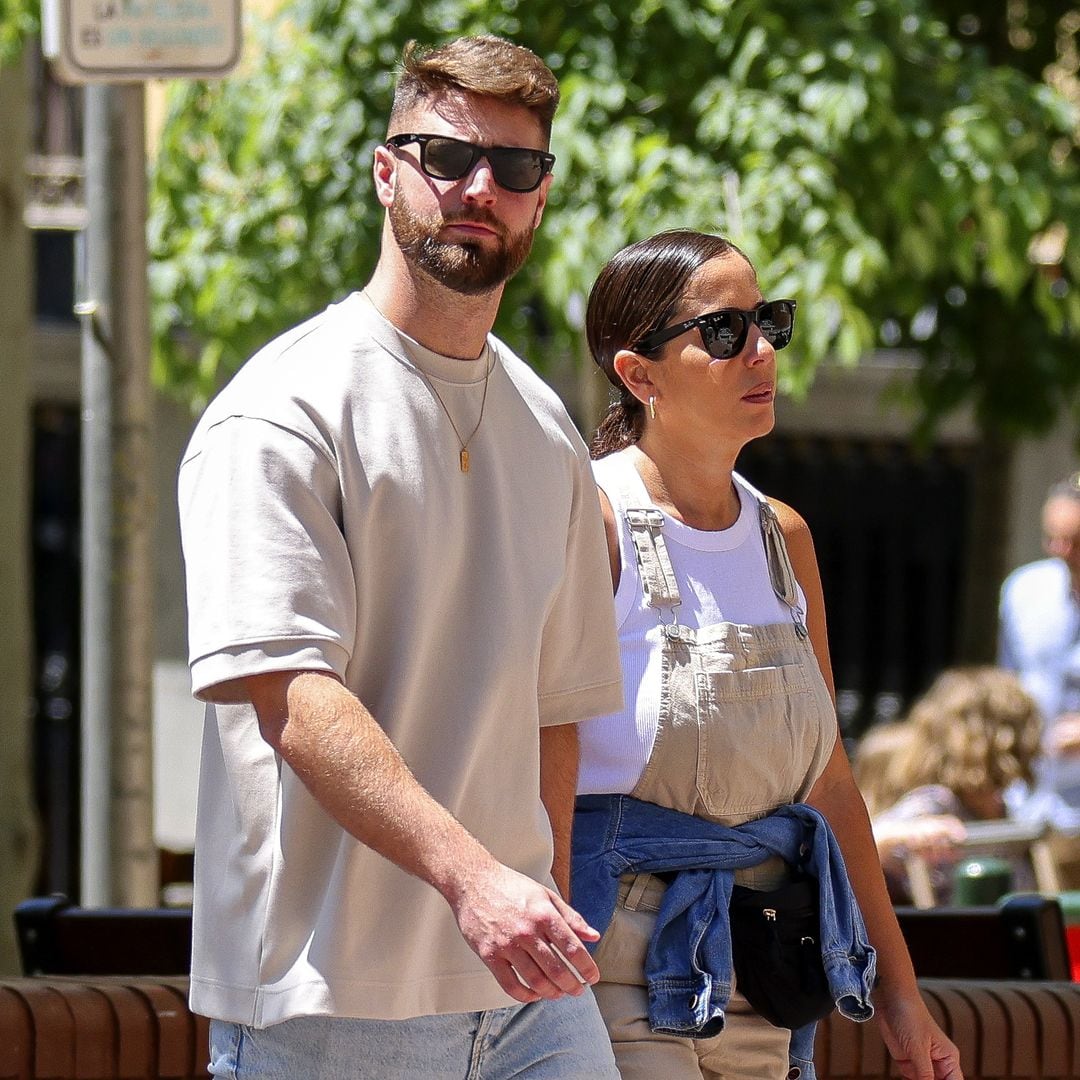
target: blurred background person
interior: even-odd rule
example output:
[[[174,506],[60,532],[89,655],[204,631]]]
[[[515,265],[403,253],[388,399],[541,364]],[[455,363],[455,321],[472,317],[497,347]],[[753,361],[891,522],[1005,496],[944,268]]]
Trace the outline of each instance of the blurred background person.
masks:
[[[1020,567],[1007,577],[1001,591],[999,638],[999,665],[1017,673],[1026,690],[1036,699],[1043,716],[1043,756],[1038,765],[1035,791],[1023,811],[1029,819],[1045,821],[1062,834],[1051,842],[1063,888],[1080,889],[1080,656],[1080,472],[1076,472],[1051,486],[1042,510],[1043,545],[1048,557]]]
[[[929,862],[936,903],[948,903],[952,897],[953,867],[959,858],[967,821],[1024,817],[1039,752],[1042,722],[1038,706],[1013,674],[991,666],[946,669],[914,704],[906,720],[869,732],[855,754],[855,775],[872,817],[874,835],[893,901],[905,904],[911,900],[905,862],[908,855],[917,854]],[[1014,887],[1030,884],[1028,868],[1019,862],[1014,868]]]
[[[1048,558],[1022,566],[1010,574],[1002,586],[1000,612],[999,665],[1017,673],[1024,687],[1037,701],[1045,721],[1043,741],[1047,759],[1039,779],[1072,807],[1080,807],[1080,471],[1051,486],[1042,513],[1043,544]]]

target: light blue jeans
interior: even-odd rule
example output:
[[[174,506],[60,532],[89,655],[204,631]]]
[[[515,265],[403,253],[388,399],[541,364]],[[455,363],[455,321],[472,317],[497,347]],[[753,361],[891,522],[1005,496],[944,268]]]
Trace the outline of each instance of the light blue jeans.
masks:
[[[398,1021],[315,1016],[294,1018],[264,1029],[213,1020],[210,1033],[210,1074],[228,1080],[512,1080],[620,1080],[606,1030],[591,991],[582,995],[482,1012],[426,1016]]]

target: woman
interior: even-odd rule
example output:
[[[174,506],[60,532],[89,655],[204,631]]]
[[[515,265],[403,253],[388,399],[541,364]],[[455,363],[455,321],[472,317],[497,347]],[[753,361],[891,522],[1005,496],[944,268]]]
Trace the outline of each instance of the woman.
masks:
[[[921,854],[932,867],[931,879],[937,904],[952,900],[952,870],[966,834],[964,822],[1013,817],[1005,797],[1010,788],[1019,803],[1034,780],[1033,767],[1040,751],[1041,718],[1037,705],[1012,673],[988,665],[946,669],[912,707],[908,719],[896,727],[902,734],[886,760],[874,754],[875,732],[870,732],[856,754],[855,774],[873,820],[873,830],[891,894],[895,902],[911,902],[905,862],[908,854]],[[1014,868],[1017,887],[1027,887],[1030,870],[1019,860]]]
[[[777,351],[791,340],[794,301],[765,302],[747,256],[721,237],[674,230],[632,245],[616,255],[602,272],[590,296],[586,327],[593,357],[620,394],[594,440],[595,469],[605,515],[624,667],[625,710],[581,725],[580,807],[575,822],[573,902],[605,934],[595,952],[602,978],[595,988],[624,1079],[813,1077],[806,1031],[773,1027],[737,991],[729,997],[729,974],[689,969],[703,989],[668,1000],[670,964],[687,960],[671,952],[674,904],[664,905],[665,891],[695,885],[693,904],[709,894],[712,867],[733,866],[735,884],[765,891],[785,886],[794,871],[774,853],[800,828],[814,829],[804,802],[826,818],[840,844],[881,966],[875,1002],[886,1041],[906,1077],[960,1078],[958,1055],[924,1007],[883,882],[867,816],[837,734],[820,581],[810,534],[800,517],[781,503],[767,502],[732,472],[740,449],[773,428]],[[828,860],[830,837],[816,832],[814,850],[840,879],[826,932],[847,936],[851,956],[825,966],[848,987],[851,1015],[870,1015],[864,999],[873,978],[873,951],[860,946],[858,913],[847,917],[842,860]],[[606,902],[599,876],[612,867],[660,866],[665,852],[676,874],[626,873],[618,883],[618,901]],[[700,936],[702,948],[725,964],[726,912]],[[731,857],[745,833],[760,865],[746,867],[747,854]],[[678,835],[650,844],[648,822]],[[718,871],[715,884],[726,902],[731,871]],[[707,849],[710,856],[705,877],[692,864]],[[775,819],[783,844],[769,831]],[[624,837],[628,820],[638,832]]]

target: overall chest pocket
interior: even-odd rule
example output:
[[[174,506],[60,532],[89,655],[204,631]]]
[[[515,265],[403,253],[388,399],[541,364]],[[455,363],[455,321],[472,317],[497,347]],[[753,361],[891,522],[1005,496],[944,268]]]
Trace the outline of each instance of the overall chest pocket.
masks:
[[[812,691],[811,673],[804,658],[771,658],[769,665],[731,668],[708,664],[692,673],[697,742],[696,784],[698,797],[709,816],[743,818],[766,812],[803,794],[807,777],[817,757],[823,722],[819,701]]]

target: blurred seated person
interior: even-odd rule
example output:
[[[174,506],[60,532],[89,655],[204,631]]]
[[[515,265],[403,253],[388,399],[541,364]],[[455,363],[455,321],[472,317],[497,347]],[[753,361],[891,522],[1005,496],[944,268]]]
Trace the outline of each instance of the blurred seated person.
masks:
[[[1013,675],[993,666],[951,668],[941,673],[911,709],[907,719],[868,732],[855,754],[855,774],[873,820],[873,831],[893,902],[910,903],[905,861],[908,855],[919,855],[929,863],[936,903],[949,903],[952,891],[952,872],[967,833],[963,822],[1017,817],[1012,808],[1023,806],[1033,778],[1033,765],[1040,748],[1041,717],[1036,704]],[[1016,886],[1026,884],[1022,872]]]

